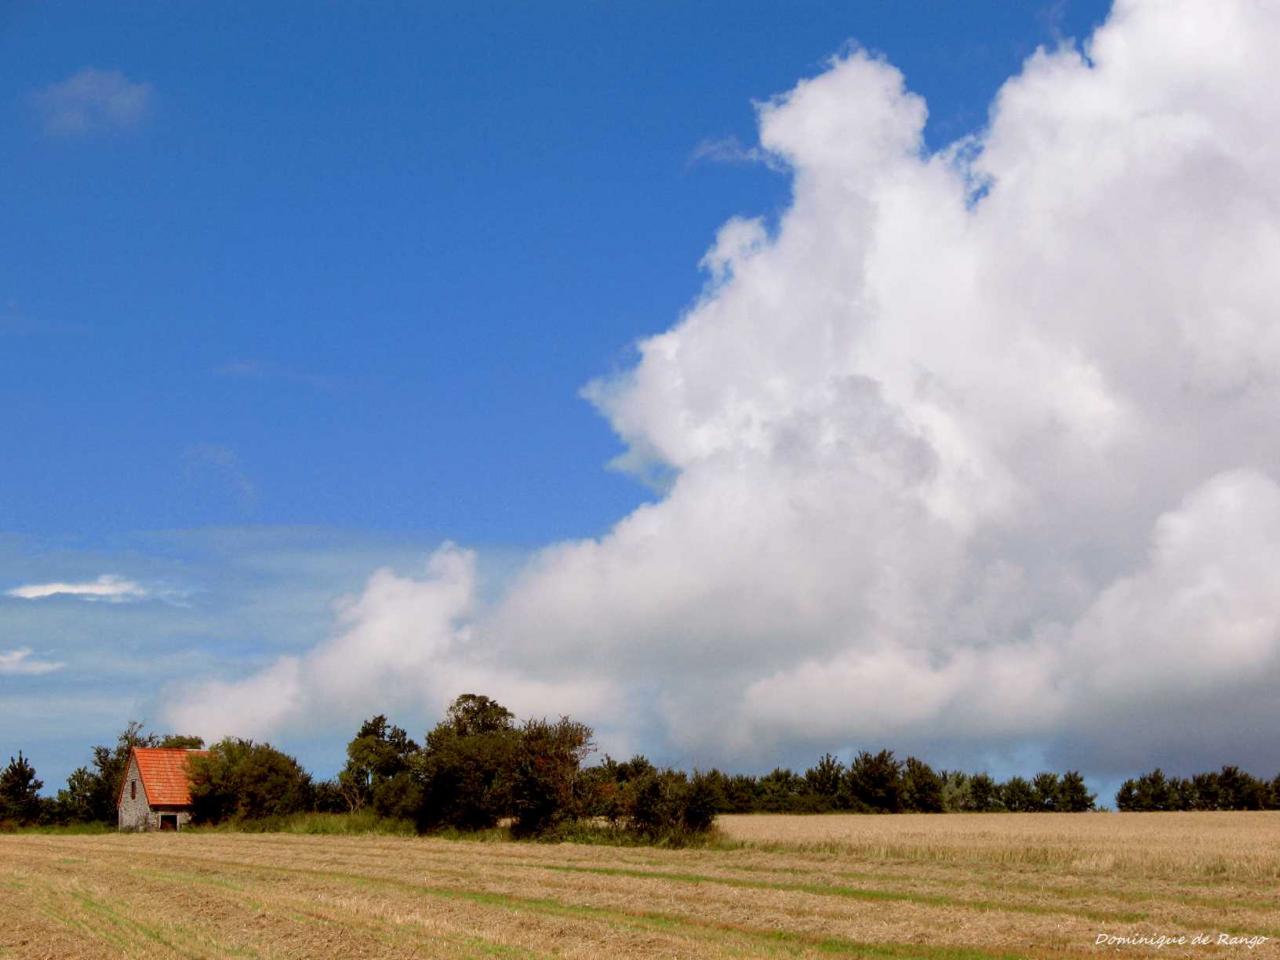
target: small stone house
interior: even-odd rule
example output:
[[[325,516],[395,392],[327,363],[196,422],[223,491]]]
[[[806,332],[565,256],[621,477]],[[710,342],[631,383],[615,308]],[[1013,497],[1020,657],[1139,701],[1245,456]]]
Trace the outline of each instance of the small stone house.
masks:
[[[130,752],[118,798],[118,826],[120,830],[178,830],[191,820],[191,800],[188,776],[189,757],[206,755],[208,751],[177,748],[152,748],[134,747]]]

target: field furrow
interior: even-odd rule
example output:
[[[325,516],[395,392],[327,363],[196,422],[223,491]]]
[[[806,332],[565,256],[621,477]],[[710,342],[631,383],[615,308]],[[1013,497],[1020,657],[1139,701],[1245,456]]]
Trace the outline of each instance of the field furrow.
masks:
[[[1109,949],[1096,945],[1097,935],[1205,937],[1210,943],[1123,947],[1130,956],[1280,956],[1280,899],[1275,895],[1280,857],[1280,815],[1182,815],[1144,816],[724,818],[725,843],[705,849],[679,850],[581,845],[451,841],[383,836],[313,836],[189,832],[179,835],[62,836],[23,834],[0,837],[0,957],[282,958],[543,957],[849,957],[936,960],[1092,956]],[[1218,945],[1221,935],[1260,938],[1253,944]]]

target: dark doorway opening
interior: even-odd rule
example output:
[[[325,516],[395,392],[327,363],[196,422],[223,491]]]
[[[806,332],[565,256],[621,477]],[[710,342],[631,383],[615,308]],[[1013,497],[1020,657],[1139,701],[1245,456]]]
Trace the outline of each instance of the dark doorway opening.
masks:
[[[176,814],[160,814],[160,830],[164,831],[168,830],[177,831],[178,827],[178,819]]]

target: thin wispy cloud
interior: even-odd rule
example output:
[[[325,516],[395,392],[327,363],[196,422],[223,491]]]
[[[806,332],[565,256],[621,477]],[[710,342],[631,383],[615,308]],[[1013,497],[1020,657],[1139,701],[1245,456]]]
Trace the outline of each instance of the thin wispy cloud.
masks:
[[[134,127],[145,118],[154,99],[154,92],[150,83],[130,81],[121,71],[85,67],[64,80],[53,83],[33,93],[31,100],[41,115],[44,133],[57,136],[76,136]]]
[[[151,594],[149,590],[137,582],[114,575],[105,574],[94,580],[82,582],[55,582],[27,584],[6,591],[7,596],[29,600],[37,600],[62,596],[73,597],[90,601],[129,602],[147,599]]]
[[[0,650],[0,676],[12,676],[25,675],[30,676],[46,674],[63,668],[65,664],[61,662],[37,659],[32,657],[33,650],[25,647],[4,651]]]
[[[0,336],[28,337],[44,335],[78,335],[86,333],[88,328],[81,324],[61,322],[34,318],[13,307],[0,308]]]
[[[747,146],[734,136],[706,139],[697,144],[690,155],[687,166],[691,166],[702,163],[731,164],[759,164],[774,170],[783,170],[785,166],[781,159],[758,146]]]
[[[298,370],[272,362],[256,359],[238,359],[213,368],[214,375],[231,379],[251,381],[277,381],[299,384],[319,389],[329,389],[332,385],[332,381],[326,377]]]
[[[211,443],[199,443],[188,447],[184,452],[183,457],[188,478],[212,477],[218,482],[231,489],[240,507],[246,511],[251,509],[257,504],[257,490],[244,468],[238,454],[232,449],[224,445]]]

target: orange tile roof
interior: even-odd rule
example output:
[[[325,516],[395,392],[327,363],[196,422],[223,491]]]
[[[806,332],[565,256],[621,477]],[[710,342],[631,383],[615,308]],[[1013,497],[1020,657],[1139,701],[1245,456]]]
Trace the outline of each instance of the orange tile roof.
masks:
[[[136,760],[148,802],[152,806],[185,806],[191,803],[187,770],[187,763],[190,756],[206,756],[208,751],[177,748],[149,748],[135,747],[132,752]]]

